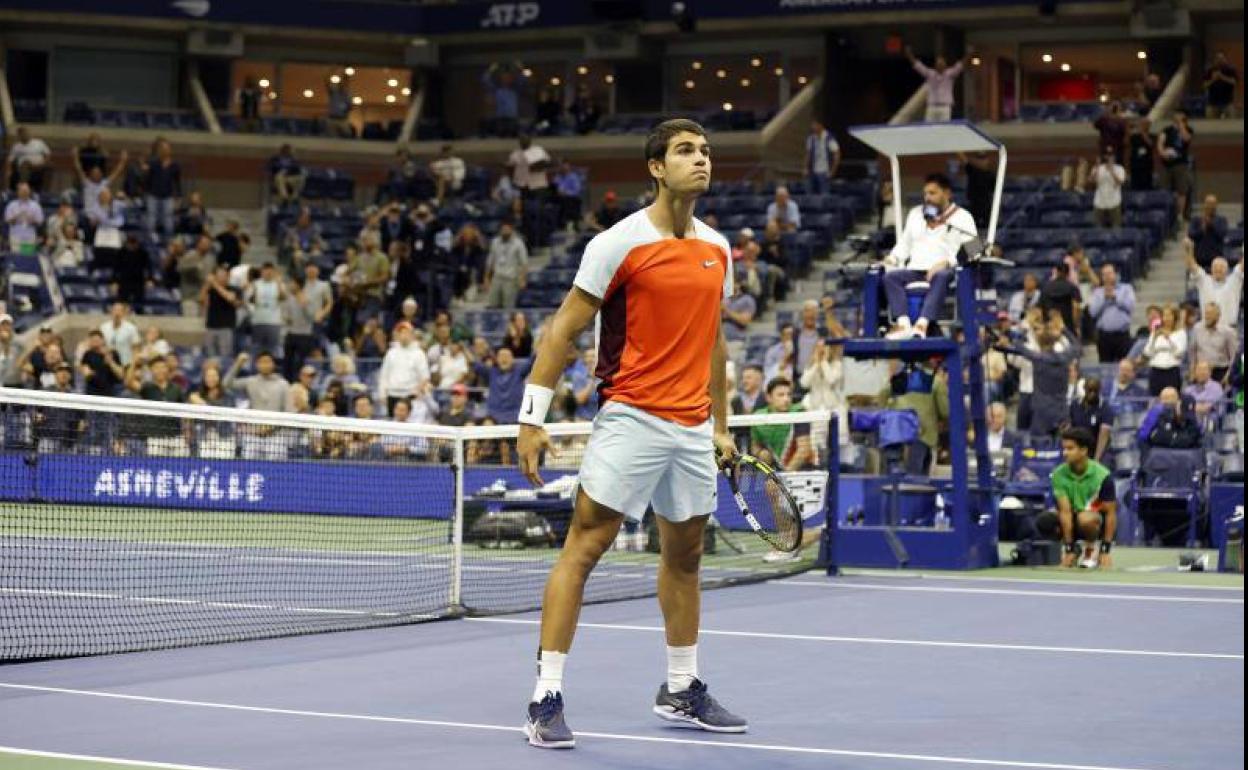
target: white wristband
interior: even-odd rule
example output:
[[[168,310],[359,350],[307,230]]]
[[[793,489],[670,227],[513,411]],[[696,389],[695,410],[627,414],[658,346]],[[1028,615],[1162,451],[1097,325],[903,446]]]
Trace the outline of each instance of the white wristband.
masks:
[[[523,400],[518,418],[518,423],[538,426],[542,426],[545,422],[554,393],[553,389],[530,383],[525,385]]]

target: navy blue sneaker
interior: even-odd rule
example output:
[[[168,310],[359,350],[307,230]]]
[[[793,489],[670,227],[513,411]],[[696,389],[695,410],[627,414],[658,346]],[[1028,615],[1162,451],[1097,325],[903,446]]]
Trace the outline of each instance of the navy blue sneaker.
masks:
[[[748,728],[747,721],[725,709],[709,694],[706,684],[695,678],[687,690],[675,693],[669,692],[666,682],[660,687],[653,710],[656,715],[665,720],[712,732],[727,733],[745,733]]]
[[[523,729],[530,745],[543,748],[573,748],[575,744],[574,735],[564,720],[563,709],[563,701],[561,693],[553,693],[548,691],[540,702],[531,702],[528,707],[528,716]]]

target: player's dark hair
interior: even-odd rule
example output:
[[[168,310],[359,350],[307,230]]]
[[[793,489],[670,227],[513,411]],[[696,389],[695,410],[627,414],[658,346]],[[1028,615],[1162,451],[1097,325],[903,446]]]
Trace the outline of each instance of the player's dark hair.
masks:
[[[1061,435],[1062,441],[1070,441],[1081,447],[1086,451],[1091,452],[1095,445],[1095,440],[1088,429],[1080,427],[1076,427],[1065,430]]]
[[[652,160],[663,161],[666,155],[671,139],[681,133],[692,133],[702,137],[706,137],[706,131],[698,122],[685,118],[677,118],[664,121],[655,126],[646,139],[644,150],[644,158],[647,163]],[[657,180],[651,179],[652,184],[657,188]]]
[[[936,172],[927,175],[925,178],[925,184],[935,184],[943,190],[948,191],[952,189],[952,183],[949,177],[945,173]]]
[[[778,376],[767,382],[766,392],[769,397],[777,387],[792,387],[792,382],[787,378],[782,376]]]

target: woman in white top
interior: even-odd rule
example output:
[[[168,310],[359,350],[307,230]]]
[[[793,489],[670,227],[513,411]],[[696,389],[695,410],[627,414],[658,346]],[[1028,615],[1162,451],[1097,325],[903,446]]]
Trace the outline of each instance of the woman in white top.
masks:
[[[1149,391],[1151,396],[1158,397],[1163,389],[1169,386],[1181,391],[1183,385],[1180,367],[1186,355],[1188,343],[1186,332],[1179,323],[1179,315],[1176,306],[1170,305],[1163,309],[1161,319],[1152,323],[1150,329],[1150,336],[1142,353],[1149,363]]]
[[[827,346],[822,339],[815,344],[810,363],[800,377],[800,385],[808,391],[801,404],[809,410],[830,410],[838,419],[838,443],[843,446],[849,444],[848,406],[844,390],[843,346],[837,345]],[[817,447],[825,446],[827,439],[823,423],[813,423],[811,430],[811,444]]]

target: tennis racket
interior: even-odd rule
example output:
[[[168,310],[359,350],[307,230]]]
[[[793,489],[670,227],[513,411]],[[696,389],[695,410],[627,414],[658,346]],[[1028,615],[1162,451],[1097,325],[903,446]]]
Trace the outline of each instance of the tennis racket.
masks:
[[[734,498],[745,520],[760,537],[775,549],[784,552],[795,552],[802,544],[802,519],[800,509],[782,480],[767,464],[750,455],[738,454],[731,460],[721,465],[721,470],[727,478]]]

